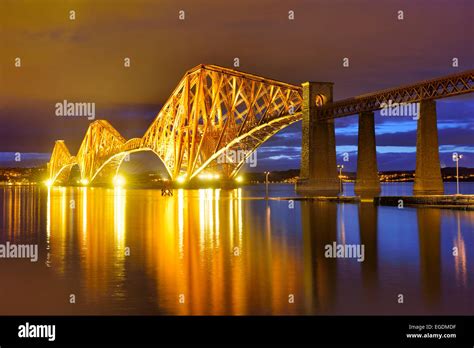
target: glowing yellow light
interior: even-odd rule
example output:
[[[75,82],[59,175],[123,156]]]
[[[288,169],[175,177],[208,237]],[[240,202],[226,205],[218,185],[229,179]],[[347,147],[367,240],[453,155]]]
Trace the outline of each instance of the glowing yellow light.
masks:
[[[113,182],[114,186],[119,187],[124,186],[125,182],[125,180],[122,176],[118,175],[116,177],[115,175]]]
[[[177,182],[181,184],[182,183],[184,183],[186,179],[185,180],[185,176],[181,176],[177,178]]]
[[[238,183],[242,183],[243,181],[243,177],[242,176],[238,176],[236,179],[236,180]]]
[[[90,182],[86,179],[81,179],[80,182],[82,185],[87,186],[89,183]]]
[[[51,179],[49,179],[45,181],[45,185],[48,187],[51,187],[53,183]]]
[[[204,173],[202,173],[198,175],[198,178],[202,180],[216,180],[220,178],[220,175],[218,174]]]
[[[213,177],[213,175],[209,173],[203,173],[198,176],[200,179],[207,180],[211,180]]]

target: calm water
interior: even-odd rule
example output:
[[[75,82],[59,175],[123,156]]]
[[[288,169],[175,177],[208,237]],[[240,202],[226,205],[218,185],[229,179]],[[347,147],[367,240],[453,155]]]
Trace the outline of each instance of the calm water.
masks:
[[[161,191],[89,188],[0,187],[0,242],[37,243],[41,252],[39,261],[0,259],[0,314],[164,314],[170,315],[237,314],[474,314],[474,212],[425,208],[376,207],[369,203],[345,204],[255,199],[264,194],[264,185],[230,191],[220,190],[178,190],[173,197],[161,197]],[[335,242],[349,244],[362,243],[365,248],[365,262],[354,259],[331,259],[324,256],[325,245]],[[295,196],[292,185],[270,185],[271,196]],[[390,184],[383,188],[385,194],[409,194],[410,185]],[[76,295],[76,304],[69,304],[70,294]],[[405,297],[403,305],[396,302],[400,293]],[[459,254],[453,257],[453,248],[457,248]],[[463,187],[469,190],[473,187],[463,183]],[[456,185],[448,184],[448,192]]]

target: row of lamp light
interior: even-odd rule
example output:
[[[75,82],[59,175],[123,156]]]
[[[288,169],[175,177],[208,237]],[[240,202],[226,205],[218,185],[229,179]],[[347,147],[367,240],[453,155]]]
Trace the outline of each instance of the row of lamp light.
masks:
[[[203,173],[198,176],[198,179],[207,181],[220,179],[221,176],[219,174]],[[113,179],[113,183],[114,187],[123,187],[126,182],[125,178],[121,175],[116,175]],[[186,181],[186,176],[179,176],[176,180],[178,184],[184,184]],[[89,185],[89,179],[82,179],[78,182],[82,185],[85,186]],[[45,180],[45,186],[51,187],[53,184],[52,179]],[[236,182],[241,183],[245,180],[242,176],[237,176],[235,179]]]

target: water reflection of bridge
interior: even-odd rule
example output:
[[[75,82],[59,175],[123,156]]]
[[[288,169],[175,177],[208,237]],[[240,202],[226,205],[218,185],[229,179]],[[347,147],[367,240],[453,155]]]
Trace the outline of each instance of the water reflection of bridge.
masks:
[[[447,279],[457,284],[461,289],[465,287],[467,274],[466,270],[467,256],[458,218],[458,233],[454,243],[443,247],[441,225],[443,216],[459,215],[460,211],[448,211],[440,209],[420,208],[406,214],[413,214],[413,225],[417,225],[418,235],[414,246],[402,235],[411,233],[404,223],[389,220],[390,208],[378,207],[370,203],[362,203],[358,205],[358,217],[342,213],[345,204],[338,205],[334,204],[302,202],[301,211],[304,235],[305,293],[313,296],[306,296],[308,313],[333,314],[362,313],[367,314],[389,314],[443,313],[446,309],[445,304],[450,296],[443,287]],[[343,243],[359,243],[365,246],[365,260],[359,264],[354,260],[326,258],[324,246],[334,242]],[[380,224],[392,223],[393,235],[389,243],[384,247],[381,243],[387,236],[380,236]],[[446,275],[446,266],[441,265],[442,249],[446,250],[443,258],[454,258],[454,275]],[[345,236],[345,228],[352,228],[356,224],[359,237],[350,241]],[[465,306],[470,307],[468,296],[459,298],[461,304],[456,305],[458,311]],[[409,256],[410,251],[399,248],[403,245],[413,248],[411,252],[416,252],[418,261]],[[399,305],[398,294],[403,294],[405,305]],[[391,259],[383,252],[388,248],[393,255]],[[419,264],[416,272],[410,264],[414,262]],[[391,233],[390,229],[385,229],[384,234]],[[453,257],[454,246],[457,254]]]
[[[122,310],[118,305],[123,298],[130,302],[147,294],[148,301],[134,301],[135,310],[141,314],[161,312],[177,314],[273,314],[396,313],[433,313],[443,310],[443,303],[456,291],[466,289],[469,274],[468,246],[472,241],[463,234],[458,220],[458,232],[442,229],[447,220],[470,218],[468,212],[432,209],[406,209],[404,221],[390,220],[392,207],[378,207],[371,204],[341,204],[317,202],[300,202],[290,215],[282,213],[282,205],[287,212],[287,202],[246,200],[241,191],[203,190],[195,191],[179,190],[173,198],[162,199],[158,191],[112,190],[92,188],[50,188],[46,197],[39,190],[26,194],[26,188],[11,187],[0,190],[2,230],[0,240],[39,240],[41,261],[49,253],[50,270],[59,276],[58,286],[76,290],[79,298],[88,300],[75,305],[80,313],[116,313]],[[365,245],[365,261],[325,258],[324,246],[334,242],[343,243],[361,243]],[[48,305],[54,313],[70,313],[70,305],[62,299],[57,303],[49,300]],[[464,297],[457,296],[456,311],[466,310],[468,305],[461,306]],[[398,306],[397,293],[404,293],[407,306]],[[186,302],[178,306],[178,294],[185,294]],[[294,295],[295,304],[288,303],[289,293]],[[29,220],[39,210],[41,219]],[[458,257],[452,255],[452,247],[457,247]],[[10,302],[23,301],[12,296]],[[131,257],[124,254],[129,246]]]

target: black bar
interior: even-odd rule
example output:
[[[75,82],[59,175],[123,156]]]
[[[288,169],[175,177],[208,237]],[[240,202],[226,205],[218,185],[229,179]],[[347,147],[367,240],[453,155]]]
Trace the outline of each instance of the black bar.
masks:
[[[0,344],[1,348],[17,345],[31,345],[37,343],[50,345],[61,344],[124,344],[128,345],[153,344],[241,344],[245,343],[268,344],[286,344],[290,345],[301,344],[382,344],[424,346],[474,347],[474,317],[470,316],[392,316],[331,316],[225,317],[132,316],[77,316],[73,317],[39,316],[25,317],[0,317]],[[19,326],[27,323],[37,325],[55,325],[55,342],[49,342],[47,338],[18,338]],[[456,338],[409,338],[406,334],[455,334]],[[409,329],[409,325],[419,326],[418,329]],[[454,329],[445,325],[455,325]]]

